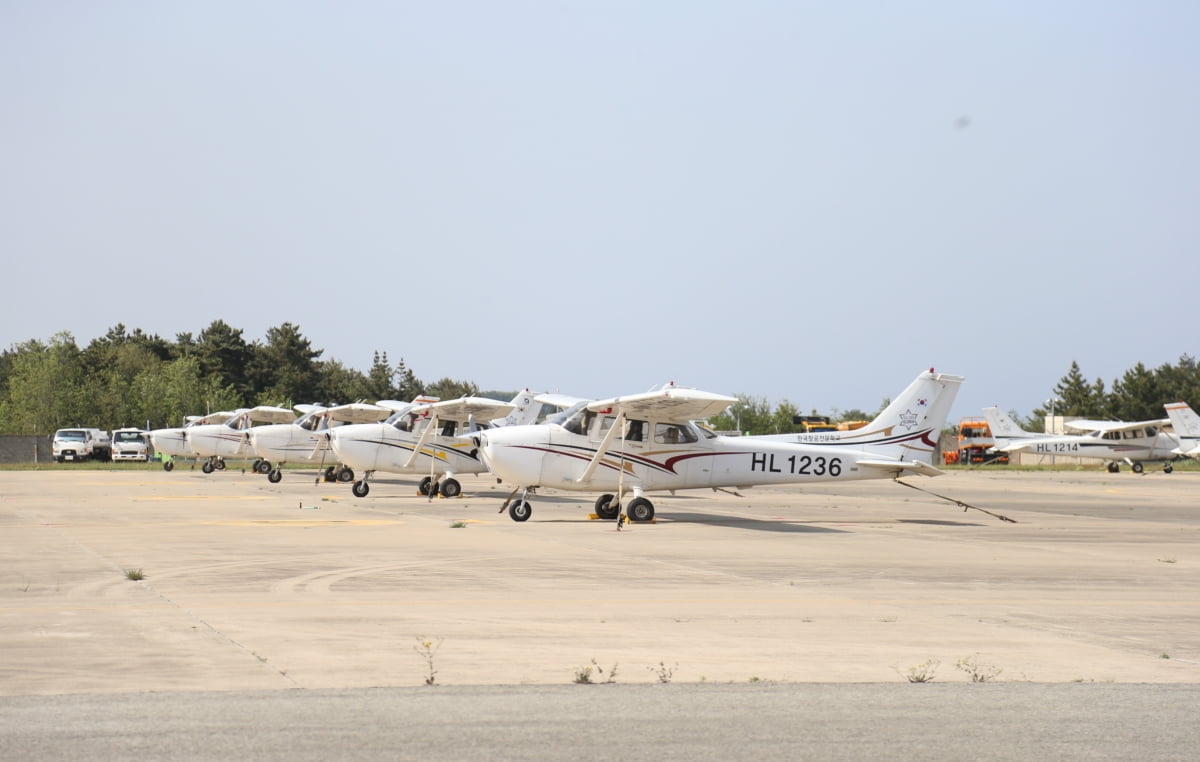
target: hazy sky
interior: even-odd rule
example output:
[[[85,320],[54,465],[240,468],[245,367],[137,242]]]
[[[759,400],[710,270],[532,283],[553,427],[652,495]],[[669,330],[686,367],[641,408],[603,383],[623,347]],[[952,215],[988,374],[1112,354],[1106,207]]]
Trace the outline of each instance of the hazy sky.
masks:
[[[1195,320],[1200,264],[1200,2],[618,2],[203,2],[0,0],[0,247],[4,263],[0,347],[69,330],[81,347],[119,323],[170,339],[223,319],[252,341],[288,320],[329,357],[366,371],[377,348],[429,381],[448,376],[495,390],[528,387],[597,398],[639,392],[664,381],[821,409],[875,408],[928,366],[966,376],[952,419],[993,404],[1027,413],[1045,400],[1073,361],[1106,384],[1140,361],[1152,368],[1200,352]]]

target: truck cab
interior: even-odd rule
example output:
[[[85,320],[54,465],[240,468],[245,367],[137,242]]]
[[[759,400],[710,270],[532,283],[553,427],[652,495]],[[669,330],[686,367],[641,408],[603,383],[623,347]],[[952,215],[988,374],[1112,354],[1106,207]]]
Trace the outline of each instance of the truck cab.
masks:
[[[52,455],[57,462],[84,461],[94,458],[103,459],[110,455],[110,439],[107,433],[97,429],[77,427],[57,430],[52,438]]]
[[[116,461],[124,461],[147,462],[149,458],[148,432],[135,428],[121,428],[113,431],[111,441],[111,460]]]

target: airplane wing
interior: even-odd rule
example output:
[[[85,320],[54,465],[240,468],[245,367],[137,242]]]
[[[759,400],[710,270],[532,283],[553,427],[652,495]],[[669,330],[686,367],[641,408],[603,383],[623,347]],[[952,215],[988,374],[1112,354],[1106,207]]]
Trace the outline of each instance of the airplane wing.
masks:
[[[314,411],[327,409],[323,406],[310,404],[296,404],[292,408],[303,415],[305,415]]]
[[[702,419],[722,413],[731,405],[737,402],[737,398],[691,389],[670,386],[659,390],[594,402],[586,406],[593,412],[623,413],[627,418],[653,419],[673,423],[683,423],[696,419]]]
[[[938,476],[946,473],[929,464],[918,461],[859,460],[855,463],[859,466],[890,473],[897,477],[909,474],[918,474],[928,476]]]
[[[237,411],[221,411],[208,414],[204,416],[188,416],[186,426],[210,424],[218,424],[223,423],[231,418],[235,417],[238,413]]]
[[[1078,419],[1064,422],[1065,427],[1081,431],[1094,431],[1102,433],[1112,431],[1121,431],[1139,429],[1149,426],[1161,427],[1170,424],[1170,418],[1131,422]]]
[[[285,408],[270,406],[258,406],[249,410],[249,416],[252,421],[272,423],[290,423],[297,419],[293,411]]]
[[[502,418],[512,412],[515,408],[512,404],[491,399],[476,397],[465,397],[457,399],[413,406],[413,412],[432,411],[440,419],[463,421],[470,419],[481,421],[488,421],[498,418]]]
[[[581,402],[589,402],[594,401],[589,398],[582,398],[556,393],[543,393],[534,396],[534,400],[543,404],[547,404],[560,409],[567,409]]]
[[[395,411],[390,407],[365,403],[352,403],[329,408],[328,413],[330,419],[352,423],[368,423],[380,421],[388,417]]]

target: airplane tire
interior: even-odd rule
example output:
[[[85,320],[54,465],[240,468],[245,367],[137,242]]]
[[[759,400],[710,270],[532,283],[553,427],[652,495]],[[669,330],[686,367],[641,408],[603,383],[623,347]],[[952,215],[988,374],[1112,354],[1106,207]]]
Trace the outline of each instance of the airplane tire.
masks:
[[[352,489],[352,493],[357,497],[365,497],[369,492],[369,485],[364,481],[354,482]]]
[[[206,474],[211,474],[214,470],[214,464],[210,461],[206,461],[202,466],[202,472]]]
[[[282,478],[282,474],[280,469],[276,468],[269,471],[267,475],[268,481],[271,483],[276,483],[280,482]]]
[[[225,470],[227,464],[222,460],[218,460],[215,466],[217,470]]]
[[[1119,466],[1115,463],[1108,463],[1107,469],[1109,473],[1119,473]]]
[[[353,470],[347,467],[343,467],[337,471],[336,475],[337,481],[344,483],[355,481],[354,480],[355,475]]]
[[[440,483],[440,492],[443,497],[450,498],[458,497],[462,491],[460,483],[453,478],[449,478]]]
[[[530,517],[532,512],[530,504],[526,501],[515,501],[509,507],[508,511],[511,519],[517,522],[522,522],[527,521]]]
[[[648,500],[644,498],[636,498],[629,503],[626,512],[631,522],[644,522],[652,520],[654,516],[654,508],[652,503]]]
[[[260,474],[269,474],[273,470],[271,465],[268,461],[260,460],[255,463],[255,471]]]
[[[1138,474],[1142,473],[1144,469],[1143,464],[1139,462],[1132,465],[1132,469],[1134,473],[1138,473]]]
[[[427,476],[420,481],[418,489],[421,496],[429,496],[433,479]]]
[[[1166,464],[1163,468],[1164,473],[1165,473],[1169,474],[1173,472],[1173,466],[1170,464]]]
[[[610,494],[605,494],[596,499],[595,506],[595,512],[600,519],[607,520],[612,520],[616,519],[620,511],[620,504],[615,502],[614,495]]]
[[[163,467],[165,471],[169,472],[174,469],[174,464],[173,460],[167,460],[163,462]]]

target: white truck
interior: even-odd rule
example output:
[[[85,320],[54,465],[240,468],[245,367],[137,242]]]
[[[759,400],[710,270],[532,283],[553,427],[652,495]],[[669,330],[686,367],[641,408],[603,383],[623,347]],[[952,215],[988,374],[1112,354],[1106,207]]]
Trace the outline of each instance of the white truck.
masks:
[[[54,459],[58,462],[71,461],[85,461],[91,459],[109,459],[111,452],[111,439],[108,433],[99,429],[78,427],[58,429],[52,437],[52,451]]]
[[[148,432],[135,428],[123,428],[112,431],[111,441],[111,460],[116,461],[125,461],[148,462],[150,450]]]

